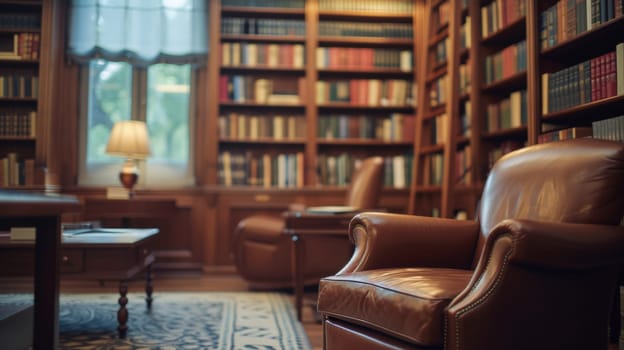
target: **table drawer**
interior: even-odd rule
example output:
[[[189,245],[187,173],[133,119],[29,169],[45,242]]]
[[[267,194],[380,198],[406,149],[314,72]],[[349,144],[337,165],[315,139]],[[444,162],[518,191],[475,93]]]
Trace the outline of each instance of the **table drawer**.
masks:
[[[61,273],[76,273],[84,271],[84,251],[81,249],[63,249],[61,254],[60,263]]]

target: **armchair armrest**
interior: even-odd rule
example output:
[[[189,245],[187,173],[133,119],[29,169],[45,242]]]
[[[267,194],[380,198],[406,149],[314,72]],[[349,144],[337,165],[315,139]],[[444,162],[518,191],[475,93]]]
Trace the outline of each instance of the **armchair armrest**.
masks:
[[[603,225],[543,222],[527,220],[505,220],[494,228],[492,234],[496,236],[508,233],[512,234],[514,238],[514,248],[509,258],[510,262],[546,268],[580,270],[600,267],[617,264],[624,262],[624,227]]]
[[[503,334],[504,324],[509,320],[503,320],[499,311],[506,307],[516,320],[530,319],[537,329],[550,329],[555,321],[549,317],[557,314],[561,324],[561,315],[569,311],[575,315],[589,315],[593,317],[607,311],[619,267],[624,261],[624,227],[603,225],[546,222],[508,219],[503,221],[494,227],[487,238],[485,245],[470,283],[450,304],[447,310],[447,321],[449,340],[448,348],[452,350],[466,333],[476,339],[487,336],[471,326],[475,324],[489,324],[487,334]],[[584,298],[599,300],[604,306],[604,310],[590,303],[589,311],[575,301]],[[515,309],[513,305],[523,305]],[[573,303],[575,308],[569,309]],[[497,329],[498,324],[503,328]],[[540,315],[540,319],[533,316]]]
[[[478,239],[479,227],[477,222],[414,216],[410,215],[372,212],[365,212],[357,215],[350,221],[349,235],[351,240],[355,245],[355,250],[351,259],[337,274],[380,268],[419,266],[459,268],[469,268],[474,258],[474,250]]]

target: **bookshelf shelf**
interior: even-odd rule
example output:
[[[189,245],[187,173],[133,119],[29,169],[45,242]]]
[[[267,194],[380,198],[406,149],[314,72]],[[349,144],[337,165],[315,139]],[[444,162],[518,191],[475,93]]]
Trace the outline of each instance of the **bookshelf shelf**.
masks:
[[[541,50],[540,58],[545,60],[558,61],[568,64],[586,60],[613,49],[616,43],[624,42],[624,37],[620,34],[624,32],[624,17],[617,17],[590,30],[579,34],[574,37],[557,44]],[[585,50],[590,46],[593,50]]]
[[[221,72],[229,74],[286,74],[290,75],[301,76],[305,75],[305,70],[298,68],[280,67],[256,66],[250,66],[240,65],[236,66],[232,65],[223,65],[221,68]]]
[[[369,37],[354,37],[332,36],[319,36],[318,40],[320,45],[324,46],[333,45],[344,45],[367,46],[365,47],[374,46],[395,46],[408,47],[413,44],[412,39],[391,38]]]
[[[350,78],[361,78],[365,73],[368,79],[410,79],[414,72],[409,72],[396,69],[392,69],[372,68],[368,69],[364,68],[359,69],[353,68],[346,69],[334,68],[332,69],[324,68],[318,70],[318,74],[321,79],[341,77]]]
[[[305,139],[292,139],[288,138],[280,139],[261,137],[254,139],[225,138],[221,137],[219,141],[224,144],[240,144],[244,145],[249,144],[254,145],[269,144],[276,145],[274,144],[281,145],[305,145]]]
[[[381,20],[385,20],[392,21],[396,23],[411,23],[413,19],[411,15],[405,15],[379,11],[372,12],[362,11],[341,11],[319,10],[318,14],[320,20],[337,20],[358,21],[362,21],[366,22],[371,20],[371,17]]]
[[[497,48],[501,48],[508,45],[519,41],[525,38],[526,34],[525,35],[526,18],[522,17],[511,23],[505,27],[501,29],[496,32],[489,35],[481,40],[481,44],[485,50],[490,49]]]
[[[306,38],[302,36],[286,35],[280,35],[282,36],[274,35],[245,34],[223,34],[221,38],[223,42],[236,42],[240,41],[257,42],[263,42],[286,43],[304,43]]]
[[[591,125],[591,122],[617,116],[622,114],[624,110],[624,95],[619,95],[588,103],[563,110],[542,115],[542,120],[544,123],[559,124],[570,124],[574,121],[582,121],[582,124],[587,125]]]
[[[223,6],[221,10],[222,16],[244,16],[258,18],[298,18],[303,19],[305,16],[305,10],[302,8],[288,8],[270,7],[248,6]]]
[[[510,128],[503,129],[490,132],[485,132],[482,134],[482,138],[488,140],[502,140],[510,138],[526,138],[527,128],[525,125],[520,127]]]
[[[48,85],[47,77],[40,78],[40,73],[43,68],[43,60],[41,55],[46,55],[45,49],[47,43],[44,39],[44,29],[50,24],[45,21],[47,6],[40,1],[0,1],[0,12],[2,19],[0,26],[0,46],[5,57],[0,57],[0,81],[2,85],[0,101],[0,188],[36,190],[44,189],[44,180],[40,169],[46,165],[46,147],[44,137],[45,120],[52,109],[48,102],[49,96],[45,96],[45,100],[41,99],[41,88]]]
[[[0,141],[17,141],[28,142],[32,142],[36,141],[36,137],[24,136],[6,136],[0,135]]]
[[[401,147],[408,146],[412,145],[413,141],[385,141],[377,140],[355,139],[322,139],[322,138],[317,141],[318,146],[368,146],[391,147],[399,146]]]
[[[509,94],[509,92],[520,89],[526,87],[527,71],[516,73],[511,76],[492,83],[484,86],[482,90],[483,93],[489,93],[502,95]]]

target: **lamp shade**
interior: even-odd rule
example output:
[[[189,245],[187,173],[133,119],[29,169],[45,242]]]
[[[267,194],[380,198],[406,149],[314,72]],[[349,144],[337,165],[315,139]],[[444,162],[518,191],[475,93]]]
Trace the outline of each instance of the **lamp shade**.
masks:
[[[108,154],[135,159],[144,159],[150,155],[149,135],[144,121],[126,120],[124,121],[120,121],[115,123],[111,132],[106,151]]]

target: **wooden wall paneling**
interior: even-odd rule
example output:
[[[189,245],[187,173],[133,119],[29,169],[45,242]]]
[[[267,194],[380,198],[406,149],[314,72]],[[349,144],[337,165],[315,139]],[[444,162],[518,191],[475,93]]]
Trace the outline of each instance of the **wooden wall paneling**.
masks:
[[[220,58],[221,14],[221,2],[218,0],[211,0],[209,6],[209,46],[210,50],[208,58],[207,82],[204,83],[208,91],[200,91],[203,95],[198,96],[199,103],[205,102],[205,107],[198,110],[206,110],[206,116],[198,115],[206,118],[206,122],[201,124],[203,128],[199,128],[195,131],[198,138],[197,144],[202,146],[203,150],[200,154],[198,166],[203,168],[199,173],[201,176],[200,185],[217,184],[218,152],[218,136],[217,121],[219,113],[219,72],[221,57]]]

